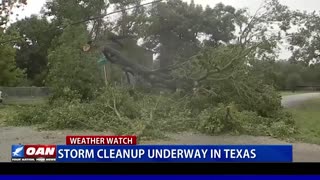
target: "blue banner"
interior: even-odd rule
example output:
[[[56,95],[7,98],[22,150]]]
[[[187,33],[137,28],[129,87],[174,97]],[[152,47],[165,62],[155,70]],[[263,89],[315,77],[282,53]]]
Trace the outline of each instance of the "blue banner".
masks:
[[[276,176],[266,175],[265,176],[251,175],[242,176],[238,175],[210,175],[212,176],[206,175],[174,175],[170,176],[166,175],[122,175],[124,176],[118,175],[64,175],[66,176],[60,175],[46,175],[48,176],[40,175],[25,175],[3,176],[0,175],[0,179],[6,179],[10,180],[23,178],[23,180],[44,180],[42,179],[51,180],[59,180],[80,179],[103,180],[107,179],[110,180],[117,179],[122,180],[120,179],[141,180],[151,180],[149,179],[158,180],[174,180],[181,179],[188,180],[186,179],[205,180],[213,180],[211,179],[227,180],[231,179],[238,180],[271,180],[269,179],[276,180],[286,180],[284,179],[293,180],[297,179],[308,180],[316,180],[320,179],[320,176],[311,176],[303,175],[305,176],[291,175],[280,175]]]
[[[128,162],[132,163],[147,162],[195,162],[199,163],[210,162],[292,162],[293,158],[292,147],[291,145],[146,145],[124,146],[83,146],[57,145],[57,156],[56,161],[59,162]]]

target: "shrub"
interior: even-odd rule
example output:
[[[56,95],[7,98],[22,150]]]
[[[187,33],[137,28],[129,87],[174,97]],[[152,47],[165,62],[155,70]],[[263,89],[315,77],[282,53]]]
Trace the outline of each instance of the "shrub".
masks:
[[[239,111],[233,103],[228,106],[221,104],[218,107],[210,109],[206,109],[200,113],[198,118],[199,122],[197,128],[202,132],[209,134],[214,134],[214,135],[223,133],[240,134],[255,135],[281,137],[288,136],[294,134],[296,131],[292,118],[287,113],[281,112],[276,116],[272,118],[263,117],[258,115],[256,112],[248,111]]]

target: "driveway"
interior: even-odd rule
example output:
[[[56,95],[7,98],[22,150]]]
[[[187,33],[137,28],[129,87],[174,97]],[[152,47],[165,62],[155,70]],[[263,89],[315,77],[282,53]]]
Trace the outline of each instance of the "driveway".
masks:
[[[307,100],[314,99],[312,98],[320,97],[320,93],[305,93],[303,94],[292,95],[284,96],[282,98],[282,105],[285,107],[292,107],[298,105],[300,105],[298,104]]]

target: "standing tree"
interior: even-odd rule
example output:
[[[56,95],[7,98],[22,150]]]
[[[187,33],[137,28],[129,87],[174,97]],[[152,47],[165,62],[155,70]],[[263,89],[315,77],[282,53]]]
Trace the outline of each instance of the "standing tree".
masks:
[[[0,45],[0,86],[14,86],[18,84],[23,76],[23,71],[17,68],[16,66],[15,59],[15,55],[16,51],[12,43],[8,43]],[[5,34],[2,32],[0,32],[0,41],[5,41],[18,36],[9,36]]]
[[[26,4],[26,0],[21,1],[15,0],[4,0],[0,1],[0,41],[2,42],[0,45],[0,86],[13,86],[20,82],[22,75],[23,77],[23,72],[19,69],[16,67],[15,58],[15,54],[16,52],[14,47],[13,49],[13,43],[11,43],[12,38],[13,39],[17,39],[20,37],[16,34],[8,35],[4,33],[4,29],[6,28],[9,23],[10,17],[13,13],[14,15],[13,9],[16,8],[20,8],[21,6]]]
[[[106,44],[112,44],[111,46],[121,52],[122,55],[129,56],[131,57],[131,61],[140,64],[150,67],[152,67],[152,53],[148,53],[137,46],[138,36],[138,27],[141,26],[144,13],[142,6],[140,6],[140,0],[135,0],[117,1],[113,0],[107,1],[102,0],[86,1],[73,0],[69,1],[62,1],[58,0],[56,1],[48,2],[46,8],[45,15],[53,16],[53,21],[60,25],[63,28],[81,24],[85,25],[88,32],[88,42],[84,43],[83,46],[90,42],[91,49],[100,49]],[[121,11],[116,15],[121,15],[111,21],[108,16],[104,16],[112,10],[113,11]],[[112,67],[112,73],[114,73],[121,75],[123,70]],[[69,24],[62,25],[61,22],[68,20]],[[65,7],[75,7],[71,10]],[[130,11],[125,9],[131,7]],[[131,8],[135,6],[138,8]],[[113,74],[112,77],[117,76]]]
[[[46,77],[48,68],[47,67],[48,62],[47,58],[48,54],[48,50],[51,46],[51,42],[55,36],[61,34],[55,27],[55,23],[49,23],[45,18],[34,16],[29,17],[31,18],[26,18],[11,25],[8,29],[8,33],[14,32],[18,32],[21,37],[24,37],[22,41],[18,41],[14,44],[17,48],[16,59],[17,66],[22,69],[25,69],[27,77],[31,84],[29,85],[43,86],[45,82],[44,81]]]
[[[144,29],[142,32],[142,37],[144,40],[143,46],[154,51],[159,54],[160,68],[166,68],[175,63],[174,61],[179,58],[186,59],[196,54],[200,50],[201,44],[199,38],[208,37],[206,43],[207,44],[213,46],[217,45],[221,43],[230,41],[234,37],[233,33],[235,29],[234,23],[236,10],[232,7],[219,4],[214,8],[206,7],[205,11],[200,5],[195,5],[193,1],[189,4],[180,0],[170,0],[167,2],[159,3],[155,5],[147,11],[147,17]]]
[[[311,13],[304,12],[294,11],[291,16],[292,17],[290,23],[296,30],[292,32],[288,32],[287,34],[289,38],[289,44],[291,45],[289,48],[293,54],[289,60],[294,63],[301,62],[306,66],[309,66],[310,64],[319,63],[320,61],[320,35],[319,37],[320,31],[320,14],[315,12]]]

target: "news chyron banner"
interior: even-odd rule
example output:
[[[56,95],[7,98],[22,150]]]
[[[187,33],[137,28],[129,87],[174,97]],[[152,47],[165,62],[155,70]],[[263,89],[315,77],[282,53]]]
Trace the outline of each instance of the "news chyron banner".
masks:
[[[66,136],[66,145],[12,145],[12,162],[124,162],[136,163],[147,162],[195,162],[199,163],[204,162],[208,163],[209,162],[292,162],[293,158],[292,145],[136,145],[137,140],[135,136]]]

